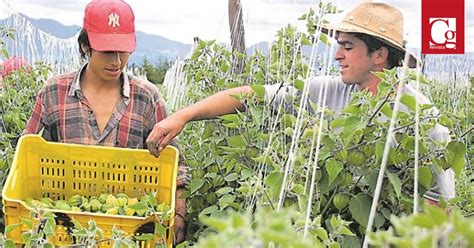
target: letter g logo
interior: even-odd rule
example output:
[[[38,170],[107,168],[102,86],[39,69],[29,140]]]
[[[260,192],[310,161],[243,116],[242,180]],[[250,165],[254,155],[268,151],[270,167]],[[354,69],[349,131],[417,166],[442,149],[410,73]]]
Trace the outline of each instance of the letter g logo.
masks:
[[[430,47],[443,47],[447,49],[456,49],[456,18],[429,18],[431,33],[431,38],[429,42]]]

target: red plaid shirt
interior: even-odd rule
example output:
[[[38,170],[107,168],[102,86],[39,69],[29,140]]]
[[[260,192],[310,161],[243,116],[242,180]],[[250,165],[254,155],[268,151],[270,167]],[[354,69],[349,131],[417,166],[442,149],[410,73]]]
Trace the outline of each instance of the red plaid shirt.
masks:
[[[156,123],[166,118],[167,114],[165,104],[156,86],[146,80],[122,73],[121,77],[123,81],[122,96],[115,108],[105,128],[101,133],[94,114],[81,90],[80,73],[84,70],[85,66],[76,72],[51,78],[38,94],[33,112],[24,130],[24,134],[36,134],[43,130],[43,138],[50,141],[91,145],[97,145],[146,149],[146,139]],[[179,163],[178,186],[182,186],[188,181],[186,165]]]

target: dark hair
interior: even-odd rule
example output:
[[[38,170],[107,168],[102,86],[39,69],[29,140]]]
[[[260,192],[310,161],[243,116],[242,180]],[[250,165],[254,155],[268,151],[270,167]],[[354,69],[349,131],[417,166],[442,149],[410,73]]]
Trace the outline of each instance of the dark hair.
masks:
[[[404,56],[404,52],[399,49],[392,46],[388,44],[384,41],[373,36],[367,34],[359,33],[350,33],[353,35],[364,42],[367,45],[368,49],[368,54],[370,54],[379,49],[382,47],[386,47],[388,50],[388,57],[387,61],[388,65],[388,69],[392,69],[393,67],[400,66],[402,63]]]
[[[88,37],[87,31],[84,29],[82,29],[78,37],[79,52],[80,52],[82,58],[85,59],[86,59],[86,54],[83,50],[81,46],[82,45],[86,47],[90,48],[90,43]],[[90,53],[90,50],[89,51]]]

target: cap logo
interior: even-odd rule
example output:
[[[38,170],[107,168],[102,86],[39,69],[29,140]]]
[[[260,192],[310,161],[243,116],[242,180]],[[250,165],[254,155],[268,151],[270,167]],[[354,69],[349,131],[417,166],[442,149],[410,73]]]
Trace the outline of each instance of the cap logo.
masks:
[[[108,16],[109,20],[108,25],[111,27],[116,28],[114,27],[118,27],[120,26],[119,21],[119,17],[116,13],[112,13]]]

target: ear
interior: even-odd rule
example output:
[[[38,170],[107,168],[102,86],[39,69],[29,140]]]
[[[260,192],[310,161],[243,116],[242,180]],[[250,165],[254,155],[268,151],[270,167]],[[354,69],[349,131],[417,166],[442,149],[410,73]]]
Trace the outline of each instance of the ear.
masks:
[[[90,52],[90,47],[83,44],[81,44],[81,48],[82,50],[85,54],[89,54]]]
[[[373,52],[372,57],[376,65],[381,65],[385,66],[388,64],[388,60],[389,52],[387,48],[388,47],[382,47],[377,50]]]

